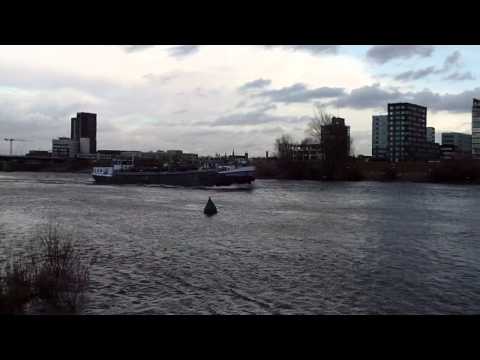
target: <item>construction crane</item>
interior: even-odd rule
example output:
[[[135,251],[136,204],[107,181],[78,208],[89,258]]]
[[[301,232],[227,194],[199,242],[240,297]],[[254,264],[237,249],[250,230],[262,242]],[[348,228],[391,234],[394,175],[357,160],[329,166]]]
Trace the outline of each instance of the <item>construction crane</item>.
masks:
[[[10,138],[4,138],[4,141],[9,141],[10,143],[10,150],[9,155],[12,155],[13,153],[13,142],[16,141],[20,141],[25,142],[26,140]]]

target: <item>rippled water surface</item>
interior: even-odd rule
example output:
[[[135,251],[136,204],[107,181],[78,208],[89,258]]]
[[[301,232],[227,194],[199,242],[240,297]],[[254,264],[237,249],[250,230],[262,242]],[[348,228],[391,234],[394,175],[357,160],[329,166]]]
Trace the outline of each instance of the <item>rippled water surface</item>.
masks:
[[[257,180],[253,189],[196,189],[135,186],[92,186],[89,175],[34,173],[0,173],[0,251],[4,260],[7,252],[22,246],[37,225],[53,220],[73,228],[78,238],[98,256],[92,271],[92,286],[84,313],[95,314],[275,314],[480,313],[480,187],[427,184],[362,182],[356,183],[330,183]],[[210,218],[204,217],[202,210],[210,195],[220,213]]]

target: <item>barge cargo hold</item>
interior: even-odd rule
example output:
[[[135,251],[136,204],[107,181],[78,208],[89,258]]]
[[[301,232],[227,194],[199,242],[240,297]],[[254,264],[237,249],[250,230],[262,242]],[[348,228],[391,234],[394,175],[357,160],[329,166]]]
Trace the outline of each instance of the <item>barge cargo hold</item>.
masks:
[[[204,169],[185,171],[150,171],[136,170],[133,166],[119,165],[114,165],[110,167],[94,167],[92,175],[96,183],[101,184],[155,184],[179,186],[227,186],[235,184],[249,184],[255,180],[255,166],[226,166],[213,169]]]

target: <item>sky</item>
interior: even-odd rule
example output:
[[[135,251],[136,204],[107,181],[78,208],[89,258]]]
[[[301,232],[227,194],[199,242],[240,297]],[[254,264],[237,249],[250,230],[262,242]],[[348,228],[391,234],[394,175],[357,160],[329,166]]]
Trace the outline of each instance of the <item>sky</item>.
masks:
[[[479,73],[475,65],[480,63],[480,46],[388,45],[362,46],[324,45],[171,45],[15,46],[0,46],[0,154],[8,154],[9,144],[2,138],[17,138],[25,141],[14,143],[14,153],[22,154],[30,150],[51,150],[51,139],[70,135],[70,119],[78,112],[97,112],[97,149],[116,149],[149,151],[179,149],[204,155],[227,152],[248,153],[252,156],[264,156],[266,151],[273,152],[275,139],[283,134],[290,134],[297,142],[306,137],[305,131],[317,104],[333,115],[344,118],[350,127],[355,154],[371,154],[371,116],[385,113],[388,102],[411,102],[428,107],[427,126],[435,126],[438,143],[442,132],[448,131],[471,132],[471,106],[473,97],[480,97]]]

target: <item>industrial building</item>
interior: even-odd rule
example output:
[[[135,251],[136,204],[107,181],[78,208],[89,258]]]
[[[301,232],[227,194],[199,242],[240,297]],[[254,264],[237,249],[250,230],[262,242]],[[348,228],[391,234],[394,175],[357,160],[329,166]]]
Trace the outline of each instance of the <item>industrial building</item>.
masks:
[[[322,144],[282,144],[282,148],[280,151],[283,157],[290,160],[308,161],[309,160],[319,160],[323,159]]]
[[[281,144],[279,151],[281,155],[284,159],[304,161],[317,160],[325,160],[327,155],[333,160],[341,161],[348,158],[350,150],[350,127],[345,125],[345,121],[343,118],[333,117],[330,124],[322,125],[321,128],[321,143]]]

